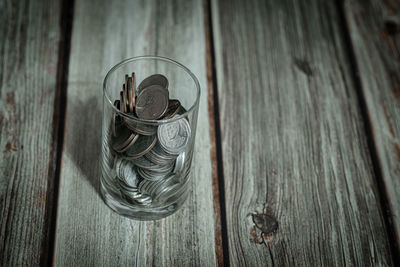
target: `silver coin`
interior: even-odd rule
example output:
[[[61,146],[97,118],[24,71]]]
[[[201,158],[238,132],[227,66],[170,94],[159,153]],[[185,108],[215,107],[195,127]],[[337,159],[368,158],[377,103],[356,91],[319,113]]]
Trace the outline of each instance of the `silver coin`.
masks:
[[[150,152],[145,155],[145,157],[151,161],[156,164],[167,164],[171,162],[170,160],[164,160],[157,157],[150,151]]]
[[[123,195],[126,201],[131,204],[135,204],[147,206],[151,204],[152,203],[152,199],[150,195],[139,193],[131,194],[123,192]]]
[[[126,118],[124,120],[127,127],[131,130],[139,134],[144,135],[154,135],[157,131],[157,126],[150,125],[148,124],[142,123]]]
[[[133,164],[127,160],[119,158],[115,163],[117,176],[123,183],[129,187],[137,187],[138,179],[136,172],[133,167]]]
[[[153,188],[157,185],[158,181],[154,181],[144,180],[143,181],[141,184],[141,192],[145,192],[144,193],[149,195],[153,197]]]
[[[176,158],[173,173],[180,173],[183,169],[185,161],[185,152],[181,152],[183,153],[180,153],[178,157]]]
[[[145,157],[154,163],[159,164],[167,164],[172,162],[176,159],[177,155],[175,155],[169,154],[162,149],[158,142],[157,143],[150,152],[146,154]]]
[[[162,87],[163,89],[168,90],[168,86],[169,84],[168,79],[163,75],[159,74],[155,74],[146,78],[141,82],[137,88],[138,92],[152,85],[158,85]]]
[[[166,176],[164,175],[168,174],[173,171],[174,166],[173,162],[172,164],[162,165],[158,165],[158,167],[160,168],[151,170],[147,169],[143,169],[143,171],[147,173],[150,176]]]
[[[157,139],[155,135],[151,136],[140,136],[133,146],[132,146],[125,152],[126,158],[131,159],[135,159],[140,157],[144,155],[148,152],[153,148],[157,141]]]
[[[154,200],[159,201],[165,201],[174,195],[180,187],[181,185],[177,182],[167,187],[163,188],[163,189],[160,193],[156,194],[156,196]]]
[[[144,179],[151,181],[156,181],[161,179],[165,177],[169,173],[158,173],[149,171],[141,168],[137,168],[137,171],[140,176]]]
[[[147,184],[147,180],[143,179],[141,179],[138,185],[138,188],[141,193],[146,193],[146,192],[145,188]]]
[[[176,180],[177,176],[172,174],[162,179],[157,181],[153,181],[143,180],[139,183],[139,189],[142,194],[146,194],[150,195],[153,199],[153,203],[155,201],[161,202],[159,201],[164,201],[171,197],[179,192],[182,187],[182,185]]]
[[[175,166],[173,162],[166,164],[158,164],[155,169],[147,170],[154,173],[163,173],[161,174],[169,173],[173,171],[174,167]]]
[[[149,120],[154,120],[158,119],[163,116],[166,111],[168,107],[169,98],[168,91],[164,89],[158,85],[151,85],[141,91],[137,97],[135,110],[138,117],[142,119]]]
[[[141,178],[144,178],[142,179],[150,181],[154,181],[157,180],[153,178],[155,177],[150,176],[146,173],[145,173],[143,169],[139,168],[138,167],[137,171]]]
[[[179,119],[179,120],[168,123],[163,124],[158,127],[157,135],[158,137],[160,146],[167,152],[171,154],[178,154],[183,151],[188,143],[190,136],[191,132],[189,122],[185,119]]]
[[[152,187],[158,182],[151,181],[144,179],[139,183],[139,187],[138,187],[140,192],[144,194],[148,194],[148,195],[152,196],[151,186]]]
[[[162,192],[166,190],[166,188],[175,183],[176,183],[176,179],[172,179],[176,176],[172,175],[168,176],[167,176],[160,180],[154,181],[144,180],[139,184],[139,188],[140,192],[145,193],[150,195],[154,198],[157,198],[157,195]]]
[[[164,160],[171,161],[175,160],[177,156],[176,154],[171,154],[165,151],[161,146],[159,142],[158,141],[152,150],[152,153],[157,157]]]
[[[174,194],[180,186],[181,185],[177,182],[176,175],[173,174],[158,182],[154,189],[152,191],[152,195],[154,200],[165,200]]]
[[[162,173],[170,171],[173,164],[172,163],[166,164],[158,164],[154,163],[146,158],[147,157],[141,157],[133,160],[133,164],[140,168],[151,171]]]
[[[132,133],[128,128],[123,125],[117,125],[115,129],[116,135],[113,135],[111,140],[113,149],[118,152],[122,152],[122,150],[128,146],[133,144],[137,139],[137,137],[135,140],[136,134]]]

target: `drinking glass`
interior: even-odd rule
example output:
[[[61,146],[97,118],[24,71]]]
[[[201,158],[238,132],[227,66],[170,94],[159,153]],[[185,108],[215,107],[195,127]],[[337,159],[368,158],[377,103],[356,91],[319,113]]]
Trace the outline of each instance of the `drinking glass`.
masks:
[[[188,195],[190,182],[190,170],[192,161],[198,113],[200,92],[199,82],[195,76],[188,68],[177,62],[167,58],[155,56],[143,56],[126,59],[114,66],[106,75],[103,86],[102,149],[101,161],[102,165],[101,188],[102,197],[108,206],[121,215],[138,220],[151,220],[163,218],[175,212],[182,206]],[[168,85],[169,102],[179,100],[181,107],[175,116],[155,120],[141,119],[134,113],[123,112],[117,103],[121,98],[122,85],[125,81],[125,76],[134,72],[134,84],[136,96],[138,89],[136,84],[140,85],[141,81],[154,74],[160,74],[167,78]],[[117,145],[128,143],[133,142],[128,149],[121,149]]]

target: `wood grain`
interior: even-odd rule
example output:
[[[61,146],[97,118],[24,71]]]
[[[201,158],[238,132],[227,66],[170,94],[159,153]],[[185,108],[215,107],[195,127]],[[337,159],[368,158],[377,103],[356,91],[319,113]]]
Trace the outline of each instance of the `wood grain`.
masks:
[[[363,95],[365,99],[378,157],[382,177],[389,200],[391,216],[394,223],[398,246],[400,246],[400,119],[400,11],[400,3],[393,1],[355,1],[345,1],[345,13],[353,48],[355,53]]]
[[[37,266],[46,264],[48,260],[50,232],[50,223],[54,201],[54,184],[57,143],[57,109],[54,105],[57,91],[57,69],[60,38],[60,1],[42,1],[0,1],[0,152],[0,266]]]
[[[68,86],[67,117],[58,209],[56,240],[55,265],[87,266],[178,265],[210,266],[216,264],[218,252],[215,243],[215,231],[218,227],[212,193],[212,172],[210,130],[208,115],[205,38],[202,1],[176,1],[167,3],[160,1],[105,1],[78,1],[75,7]],[[100,198],[98,191],[100,172],[99,159],[101,143],[102,80],[108,69],[121,60],[128,57],[148,54],[157,54],[177,59],[190,68],[197,76],[203,89],[201,98],[196,140],[195,156],[192,168],[192,191],[184,207],[173,215],[163,220],[151,222],[137,222],[120,216],[109,209]]]
[[[393,265],[389,243],[361,115],[352,75],[350,71],[338,14],[334,1],[297,1],[293,0],[273,1],[212,1],[219,101],[222,135],[222,149],[225,184],[226,207],[230,261],[233,266],[293,265],[312,266],[335,266],[354,265],[358,266]],[[278,224],[277,232],[269,232],[276,228],[276,220]]]

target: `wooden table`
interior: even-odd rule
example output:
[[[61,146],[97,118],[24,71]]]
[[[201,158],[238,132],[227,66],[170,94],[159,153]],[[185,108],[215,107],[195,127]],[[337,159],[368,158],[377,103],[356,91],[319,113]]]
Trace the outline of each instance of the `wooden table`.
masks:
[[[42,0],[38,1],[0,1],[0,209],[0,266],[131,266],[135,265],[198,266],[228,265],[239,266],[345,266],[399,266],[400,194],[400,3],[394,0],[313,0],[155,1],[101,0],[93,1]],[[146,222],[129,220],[111,211],[101,200],[99,192],[102,97],[102,80],[108,69],[121,60],[129,57],[148,54],[161,55],[176,59],[191,69],[199,79],[202,88],[190,198],[179,212],[163,220]],[[270,224],[276,220],[279,226],[275,232]]]

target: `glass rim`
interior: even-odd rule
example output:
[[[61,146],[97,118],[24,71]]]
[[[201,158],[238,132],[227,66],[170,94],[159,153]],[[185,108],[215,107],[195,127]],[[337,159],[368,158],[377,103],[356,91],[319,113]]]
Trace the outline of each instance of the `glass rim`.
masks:
[[[153,123],[160,124],[175,121],[187,116],[187,114],[191,112],[199,103],[201,91],[199,82],[196,76],[186,67],[182,64],[176,61],[166,57],[150,55],[146,55],[144,56],[140,56],[128,58],[121,61],[112,67],[107,73],[104,79],[103,84],[103,95],[107,100],[107,101],[118,114],[130,120],[136,121],[141,123],[150,124],[155,124]],[[141,60],[141,59],[150,60],[159,60],[171,63],[179,67],[185,71],[193,80],[195,84],[197,93],[196,94],[196,98],[194,102],[184,113],[176,115],[173,118],[157,120],[146,120],[138,118],[120,111],[119,109],[115,107],[109,96],[106,91],[107,87],[106,85],[109,77],[112,73],[120,67],[132,61]]]

